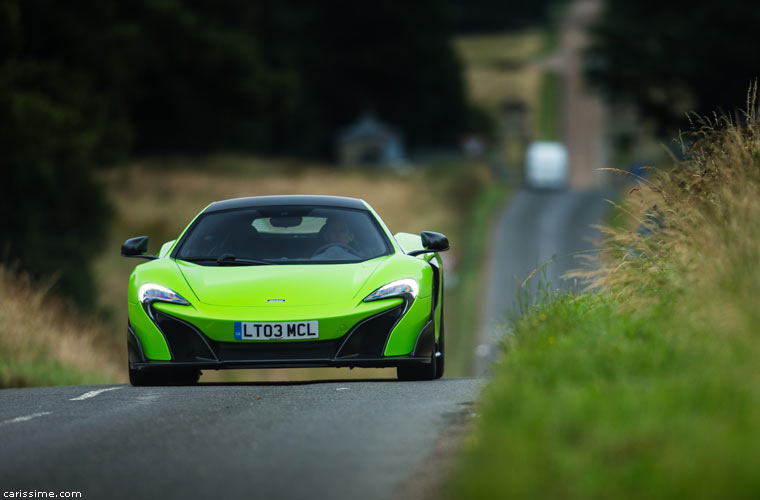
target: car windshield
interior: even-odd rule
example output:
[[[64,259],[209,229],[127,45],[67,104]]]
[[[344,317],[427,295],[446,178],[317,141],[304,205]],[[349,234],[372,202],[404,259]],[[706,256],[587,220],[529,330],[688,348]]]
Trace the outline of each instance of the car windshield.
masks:
[[[205,265],[241,265],[327,263],[356,263],[391,253],[392,247],[377,221],[368,211],[344,208],[313,206],[268,206],[207,213],[200,216],[187,231],[174,254],[175,258]]]

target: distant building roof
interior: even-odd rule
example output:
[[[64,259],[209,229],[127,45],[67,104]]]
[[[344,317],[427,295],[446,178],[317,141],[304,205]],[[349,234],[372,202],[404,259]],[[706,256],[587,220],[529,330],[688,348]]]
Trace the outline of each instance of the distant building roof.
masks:
[[[340,131],[336,141],[338,158],[342,165],[359,165],[397,167],[404,163],[404,149],[401,135],[393,128],[383,123],[371,113],[365,113],[353,124]]]
[[[370,140],[392,140],[398,138],[398,133],[392,128],[378,120],[372,113],[366,113],[356,123],[345,128],[341,131],[338,138],[340,142],[348,142]]]

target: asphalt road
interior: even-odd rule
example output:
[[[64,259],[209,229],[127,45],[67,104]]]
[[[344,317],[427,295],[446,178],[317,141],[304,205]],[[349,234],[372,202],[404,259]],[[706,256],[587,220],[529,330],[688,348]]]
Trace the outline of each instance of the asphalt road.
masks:
[[[478,379],[444,379],[432,382],[346,381],[139,388],[128,386],[88,386],[0,390],[0,491],[81,491],[83,498],[128,498],[365,499],[391,499],[435,445],[447,425],[468,415],[483,381]]]
[[[520,286],[535,269],[542,268],[530,280],[526,287],[534,297],[540,281],[552,289],[582,288],[582,284],[562,277],[569,271],[589,265],[581,256],[592,256],[596,247],[593,240],[599,240],[600,234],[593,226],[601,223],[610,205],[604,200],[612,195],[602,190],[535,191],[526,189],[513,196],[497,217],[491,231],[491,243],[486,264],[486,282],[482,293],[484,297],[475,362],[475,374],[483,374],[498,355],[497,341],[506,331],[509,317],[520,312],[518,296],[525,292]]]
[[[450,424],[469,415],[484,379],[471,378],[407,383],[388,380],[231,384],[204,384],[194,387],[134,388],[130,386],[89,386],[0,390],[0,491],[80,491],[83,498],[147,498],[386,499],[396,497],[404,483],[412,480]],[[594,248],[591,239],[598,235],[591,225],[600,221],[607,206],[602,191],[534,192],[518,191],[493,224],[491,244],[476,373],[482,374],[497,351],[494,347],[506,310],[514,305],[520,284],[536,267],[557,257],[541,277],[557,287],[573,286],[560,278],[568,270],[580,266],[571,254]]]

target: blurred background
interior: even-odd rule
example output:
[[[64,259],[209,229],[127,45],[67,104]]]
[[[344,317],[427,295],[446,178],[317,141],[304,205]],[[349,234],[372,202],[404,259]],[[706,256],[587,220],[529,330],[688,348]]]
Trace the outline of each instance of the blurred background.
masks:
[[[502,250],[494,239],[511,215],[501,210],[521,197],[555,210],[536,220],[541,209],[526,209],[525,226],[511,240],[530,239],[534,227],[564,227],[577,234],[604,216],[600,209],[582,211],[625,188],[627,179],[605,168],[646,175],[645,165],[656,165],[682,149],[672,138],[689,126],[688,112],[703,114],[719,108],[730,114],[744,106],[748,87],[760,69],[760,40],[754,35],[760,12],[750,1],[501,0],[339,1],[270,0],[213,2],[194,0],[80,1],[0,0],[0,215],[0,387],[125,380],[126,284],[135,261],[119,257],[120,244],[129,236],[149,235],[152,252],[176,236],[193,216],[214,200],[269,194],[332,194],[363,198],[376,208],[393,232],[441,231],[453,242],[447,255],[447,376],[478,373],[477,351],[490,318],[499,318],[514,298],[493,282],[492,262],[519,250],[527,267],[500,272],[520,279],[555,253],[554,245]],[[560,144],[567,154],[559,192],[525,191],[527,149],[536,142]],[[272,371],[213,374],[221,379],[349,377],[352,371]],[[583,250],[574,243],[557,246],[564,255]],[[381,370],[368,370],[355,376],[393,376]],[[557,214],[581,214],[566,224]],[[583,193],[567,203],[563,193]]]

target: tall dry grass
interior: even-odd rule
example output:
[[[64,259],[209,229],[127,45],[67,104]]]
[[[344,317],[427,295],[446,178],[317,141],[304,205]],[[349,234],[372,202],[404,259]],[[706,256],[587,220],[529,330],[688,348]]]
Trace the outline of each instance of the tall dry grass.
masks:
[[[123,359],[107,341],[106,326],[96,318],[88,318],[70,308],[58,298],[49,292],[50,287],[43,283],[35,283],[22,274],[0,267],[0,387],[8,387],[126,381]]]
[[[650,179],[641,179],[623,202],[621,213],[639,226],[633,230],[629,223],[602,229],[606,232],[599,270],[591,274],[596,285],[610,291],[632,308],[664,299],[681,301],[683,310],[691,318],[708,319],[743,330],[759,324],[760,310],[755,305],[760,287],[760,126],[757,108],[757,84],[749,92],[745,111],[737,119],[725,115],[693,119],[694,130],[682,137],[683,159],[674,159],[673,169],[653,170]]]

